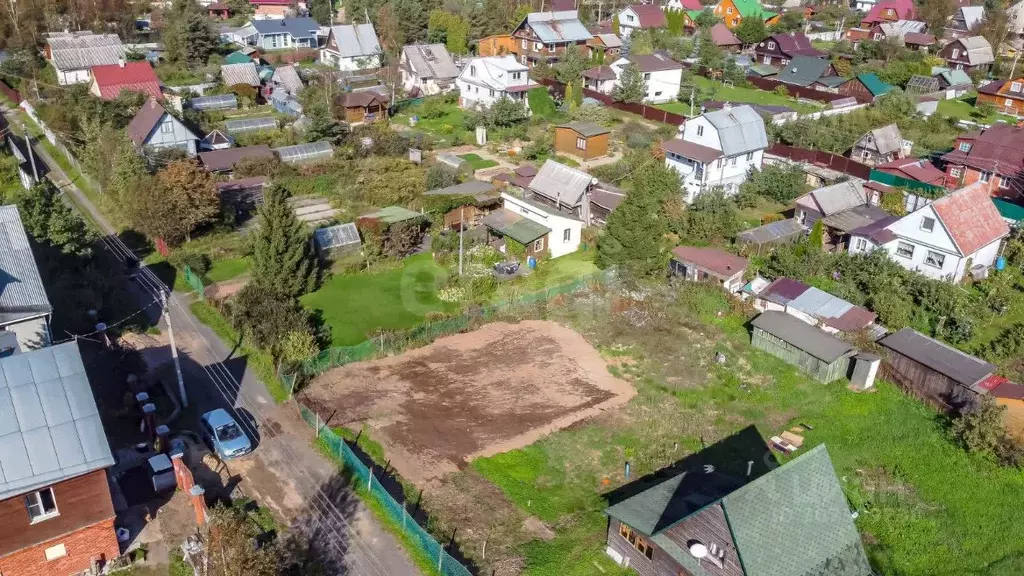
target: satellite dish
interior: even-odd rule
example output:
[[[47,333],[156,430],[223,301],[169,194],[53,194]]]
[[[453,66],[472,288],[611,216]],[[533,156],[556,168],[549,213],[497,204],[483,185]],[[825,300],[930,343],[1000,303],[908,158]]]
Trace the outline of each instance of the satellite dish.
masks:
[[[699,542],[694,542],[689,545],[689,551],[692,556],[698,559],[701,559],[707,556],[708,552],[707,547],[703,544]]]

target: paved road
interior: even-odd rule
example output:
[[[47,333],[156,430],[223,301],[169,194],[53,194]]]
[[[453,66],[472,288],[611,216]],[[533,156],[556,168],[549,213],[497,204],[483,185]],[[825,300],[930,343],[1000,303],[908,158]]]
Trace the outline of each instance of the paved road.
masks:
[[[276,406],[264,385],[247,366],[243,357],[236,356],[233,349],[193,316],[189,308],[191,297],[171,292],[168,308],[186,379],[190,406],[202,411],[230,404],[245,419],[254,424],[258,444],[253,456],[231,463],[232,472],[241,475],[243,490],[291,521],[291,534],[307,537],[301,542],[284,542],[290,546],[306,549],[311,541],[317,561],[326,565],[326,573],[359,576],[412,576],[420,574],[396,540],[380,526],[376,519],[345,485],[335,466],[320,456],[311,446],[312,430],[300,420],[294,403]],[[35,146],[38,156],[51,168],[50,177],[70,195],[78,206],[85,209],[108,236],[104,239],[112,255],[122,260],[127,249],[116,240],[115,229],[42,148]],[[157,288],[155,278],[144,266],[133,278],[126,277],[141,306],[152,301]],[[161,319],[162,333],[167,331]]]

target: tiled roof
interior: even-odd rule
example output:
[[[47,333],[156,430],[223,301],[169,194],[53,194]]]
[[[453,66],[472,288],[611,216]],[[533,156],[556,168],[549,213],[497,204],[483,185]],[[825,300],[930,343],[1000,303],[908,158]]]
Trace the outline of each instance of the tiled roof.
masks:
[[[986,184],[979,182],[955,191],[933,202],[931,206],[963,256],[967,256],[1009,234],[1009,229],[991,199]]]
[[[100,93],[100,97],[105,100],[113,100],[123,91],[130,91],[139,92],[157,99],[162,99],[160,88],[160,82],[148,61],[136,61],[117,64],[94,66],[91,71]]]
[[[874,5],[862,21],[865,23],[874,23],[889,20],[890,18],[883,16],[889,8],[896,11],[897,20],[913,20],[916,14],[916,11],[912,0],[884,0]]]
[[[743,258],[716,248],[688,246],[679,246],[672,250],[674,257],[680,261],[693,263],[702,267],[709,269],[722,277],[727,278],[746,269],[748,261]]]
[[[659,6],[651,4],[633,4],[626,7],[632,11],[638,16],[640,28],[663,28],[667,26],[667,19],[663,10]]]
[[[814,48],[807,36],[800,32],[776,33],[768,38],[775,41],[778,46],[780,51],[792,57],[796,56],[823,57],[827,57],[827,53]]]
[[[1003,124],[996,124],[978,134],[963,134],[957,140],[971,140],[971,147],[967,153],[956,148],[942,157],[942,161],[965,165],[978,170],[991,171],[1003,176],[1016,177],[1024,173],[1024,128]]]

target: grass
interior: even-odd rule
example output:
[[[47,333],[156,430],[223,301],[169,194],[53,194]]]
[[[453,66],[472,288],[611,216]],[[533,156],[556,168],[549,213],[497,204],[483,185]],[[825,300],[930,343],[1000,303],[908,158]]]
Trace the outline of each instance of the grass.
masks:
[[[205,276],[204,280],[208,280],[212,283],[227,281],[238,277],[248,272],[251,266],[251,261],[246,257],[238,257],[214,261]]]
[[[411,126],[410,120],[413,116],[417,116],[421,113],[423,108],[422,104],[410,108],[394,116],[391,122],[408,127],[412,130],[429,134],[448,144],[452,144],[456,139],[464,143],[470,143],[475,141],[474,133],[464,128],[464,111],[458,107],[457,103],[443,106],[444,112],[440,117],[427,119],[420,116],[415,126]]]
[[[537,292],[553,286],[564,284],[600,271],[594,263],[596,251],[592,246],[586,250],[582,250],[554,259],[540,262],[537,269],[533,273],[514,282],[501,285],[497,294],[496,299],[505,299],[513,289],[518,293],[528,293]]]
[[[786,106],[802,114],[819,111],[822,107],[800,102],[793,98],[754,88],[727,86],[719,82],[710,80],[700,76],[694,76],[693,81],[702,90],[713,89],[714,93],[710,99],[735,103],[750,103]],[[654,106],[670,112],[686,115],[690,115],[690,107],[689,102],[677,101]],[[694,101],[694,113],[699,114],[700,102]]]
[[[498,165],[498,162],[490,159],[485,159],[474,153],[470,153],[468,154],[460,155],[459,157],[467,161],[471,165],[474,170],[478,170],[493,167]]]
[[[205,301],[198,301],[191,304],[190,308],[192,313],[200,322],[209,327],[228,345],[239,344],[236,351],[235,356],[246,356],[247,365],[265,385],[276,403],[282,403],[289,398],[289,393],[280,379],[277,375],[273,359],[269,353],[254,347],[244,340],[225,318],[210,304]]]
[[[978,110],[975,108],[976,94],[969,94],[956,99],[942,100],[938,102],[937,113],[943,116],[984,124],[991,124],[999,120],[1003,120],[1009,123],[1014,124],[1017,120],[1010,116],[1003,114],[997,112],[983,117],[972,115]]]
[[[436,287],[448,276],[446,269],[435,263],[429,253],[410,257],[403,260],[400,267],[382,272],[365,272],[332,276],[318,291],[302,297],[302,303],[309,309],[322,312],[324,320],[331,326],[332,346],[346,346],[360,343],[376,330],[398,330],[410,328],[422,322],[427,313],[454,311],[458,305],[441,302],[436,296]]]
[[[789,209],[789,206],[767,199],[761,198],[757,206],[750,208],[746,208],[739,210],[739,216],[744,225],[745,229],[759,226],[764,224],[764,216],[778,214]]]

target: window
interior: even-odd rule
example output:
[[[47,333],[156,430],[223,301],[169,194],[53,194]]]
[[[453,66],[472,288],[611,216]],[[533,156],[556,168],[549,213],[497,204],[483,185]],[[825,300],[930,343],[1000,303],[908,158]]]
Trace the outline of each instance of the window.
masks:
[[[961,70],[963,69],[963,65],[958,63],[955,67],[956,70]]]
[[[1004,99],[1004,105],[1007,107],[1012,107],[1013,103],[1013,100],[1009,98],[1005,98],[1007,99]]]
[[[969,142],[960,142],[958,148],[961,151],[965,152],[969,152],[971,148],[971,143]]]
[[[544,250],[544,239],[543,237],[536,240],[533,245],[533,249],[535,253],[540,252]]]
[[[769,55],[765,55],[763,58],[763,63],[767,65],[771,65],[771,56]]]
[[[490,97],[494,97],[495,95],[495,93],[493,89],[490,89],[489,91],[489,95]]]
[[[856,238],[855,244],[855,248],[859,251],[863,251],[867,249],[867,244],[866,239],[862,238]]]
[[[1010,91],[1013,92],[1020,92],[1022,88],[1022,84],[1019,82],[1012,82],[1011,85]]]
[[[703,135],[704,127],[703,125],[698,125],[697,128],[697,136],[700,137]]]
[[[736,166],[737,164],[737,156],[736,158],[735,156],[730,159],[730,166]]]
[[[986,171],[982,171],[980,177],[980,181],[986,183],[990,181],[992,174],[991,172]]]
[[[1009,178],[1001,176],[999,178],[999,188],[1004,189],[1009,187],[1010,182]]]
[[[896,253],[899,256],[906,258],[912,258],[914,251],[914,246],[908,243],[904,242],[898,242]]]
[[[728,14],[726,15],[731,15],[733,13],[733,9],[732,7],[728,7],[726,13]]]
[[[754,156],[753,152],[749,152],[746,154],[745,161],[749,163],[749,162],[753,161],[753,156]]]
[[[871,155],[869,150],[866,150],[866,149],[862,151],[861,155],[863,159],[869,159]]]
[[[476,75],[476,69],[475,65],[471,65],[470,68],[470,75],[475,77]]]
[[[739,22],[739,18],[734,18],[732,22],[733,26],[738,26]]]
[[[717,159],[716,168],[722,168],[724,160],[721,158]]]
[[[879,41],[883,39],[883,34],[879,33],[875,33],[874,36],[874,40]]]
[[[654,93],[655,97],[661,96],[663,92],[662,91],[658,91]]]
[[[576,148],[580,150],[586,150],[586,139],[581,137],[580,137],[576,139]]]
[[[651,73],[645,73],[644,75],[644,79],[645,81],[649,81],[651,78]]]
[[[632,15],[627,15],[626,18],[628,22],[634,22],[635,20],[634,16]]]
[[[66,546],[62,543],[45,549],[44,554],[47,561],[51,561],[65,556],[67,555]]]
[[[648,560],[652,559],[653,555],[653,547],[642,538],[637,536],[634,546],[637,550],[643,554]]]
[[[776,47],[775,43],[773,41],[769,41],[767,46],[769,50],[774,50]]]
[[[537,42],[535,42],[534,45],[534,50],[539,51],[541,50],[543,46],[541,43]]]
[[[620,523],[619,534],[624,538],[631,543],[631,544],[635,542],[635,537],[630,527],[624,524]]]
[[[926,265],[941,269],[943,267],[945,255],[932,251],[928,251],[926,255],[925,262]]]
[[[958,58],[960,53],[959,49],[955,48],[952,51],[951,58],[954,59]]]
[[[171,121],[166,121],[161,124],[161,133],[165,134],[169,134],[173,132],[173,125]]]
[[[522,39],[521,42],[521,49],[525,50],[528,49],[528,42],[526,39]]]
[[[935,220],[932,218],[927,217],[923,217],[920,225],[920,229],[928,232],[932,232],[934,228]]]
[[[42,490],[26,495],[25,500],[31,522],[36,523],[59,515],[52,488],[49,487]]]
[[[954,177],[955,178],[960,178],[962,174],[962,168],[960,167],[953,167],[950,171],[950,176]]]
[[[547,52],[555,52],[556,49],[554,44],[550,44],[546,45]]]
[[[571,240],[571,229],[565,229],[563,232],[563,243],[569,243]]]
[[[515,80],[520,80],[522,75],[522,72],[513,72],[512,75],[512,79]]]
[[[893,17],[895,14],[894,10],[892,9],[887,9],[886,13],[888,17]]]

